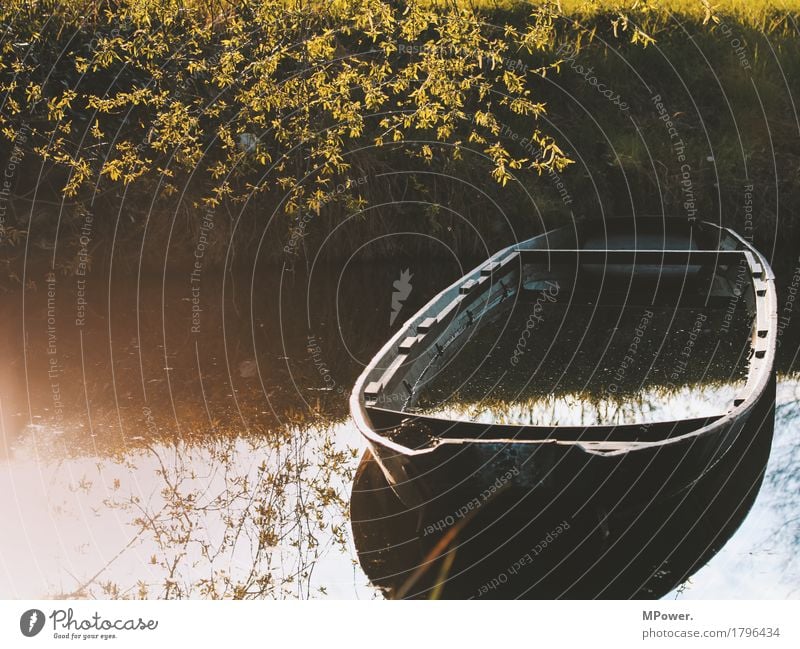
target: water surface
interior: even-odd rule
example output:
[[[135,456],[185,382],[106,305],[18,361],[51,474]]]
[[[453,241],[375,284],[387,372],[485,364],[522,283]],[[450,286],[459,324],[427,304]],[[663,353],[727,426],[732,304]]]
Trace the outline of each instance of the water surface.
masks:
[[[89,597],[382,597],[360,568],[348,519],[350,488],[364,445],[348,416],[347,395],[363,365],[401,323],[444,286],[464,273],[456,262],[361,264],[356,260],[340,267],[316,267],[308,276],[257,267],[251,276],[204,277],[197,293],[188,273],[139,279],[127,269],[108,277],[92,276],[81,286],[73,276],[29,278],[27,289],[2,296],[2,369],[3,442],[0,448],[0,514],[9,532],[0,541],[0,597],[84,596]],[[795,597],[800,578],[796,557],[800,541],[798,489],[800,382],[787,360],[779,381],[774,446],[761,492],[739,530],[718,554],[672,597]],[[641,397],[642,407],[658,414],[694,403],[680,390],[667,407],[647,391]],[[395,317],[394,286],[405,269],[412,271],[411,288]],[[541,402],[541,406],[575,412],[565,395],[560,403]],[[518,417],[539,416],[519,405]],[[782,350],[795,349],[788,334]]]

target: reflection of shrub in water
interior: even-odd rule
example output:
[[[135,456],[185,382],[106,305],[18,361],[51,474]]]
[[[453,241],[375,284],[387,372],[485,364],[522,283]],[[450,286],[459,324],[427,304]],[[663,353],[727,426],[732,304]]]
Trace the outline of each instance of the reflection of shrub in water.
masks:
[[[149,497],[132,494],[125,497],[117,480],[114,491],[120,495],[103,501],[109,511],[124,514],[137,531],[124,551],[151,557],[141,573],[155,572],[160,576],[153,582],[122,583],[104,578],[114,560],[76,590],[72,596],[183,598],[305,598],[325,593],[324,585],[315,586],[312,579],[316,561],[327,551],[346,550],[346,515],[345,486],[350,481],[353,453],[336,447],[331,431],[295,431],[288,443],[272,443],[255,439],[225,438],[195,446],[181,442],[170,446],[154,446],[132,463],[130,469],[153,462],[157,485]],[[145,481],[137,474],[138,485]]]
[[[720,338],[711,331],[711,316],[701,309],[660,307],[597,308],[571,303],[538,303],[548,311],[540,321],[529,317],[530,305],[522,304],[511,313],[489,322],[425,384],[417,404],[423,412],[476,420],[535,425],[566,424],[583,425],[602,422],[643,421],[670,402],[701,395],[710,408],[733,399],[732,391],[747,378],[750,319],[745,313],[733,321],[730,335]],[[536,323],[535,334],[523,339],[518,332],[531,332],[530,322]]]

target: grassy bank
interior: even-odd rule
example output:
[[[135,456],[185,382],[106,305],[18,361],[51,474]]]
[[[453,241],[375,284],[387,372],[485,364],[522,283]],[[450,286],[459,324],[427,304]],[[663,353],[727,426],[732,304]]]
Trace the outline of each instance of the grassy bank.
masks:
[[[342,257],[369,243],[374,255],[456,254],[479,257],[501,245],[577,216],[669,212],[735,225],[786,268],[794,268],[793,243],[799,240],[797,175],[800,135],[791,82],[798,72],[797,3],[697,2],[562,2],[539,6],[521,2],[423,3],[249,1],[231,4],[145,0],[74,2],[9,2],[0,11],[3,32],[0,77],[3,164],[12,170],[4,211],[2,253],[7,275],[18,274],[28,245],[29,258],[71,273],[87,258],[100,267],[108,263],[113,239],[115,262],[132,268],[190,264],[201,243],[207,264],[264,258],[279,263],[300,264],[320,251],[323,257]]]

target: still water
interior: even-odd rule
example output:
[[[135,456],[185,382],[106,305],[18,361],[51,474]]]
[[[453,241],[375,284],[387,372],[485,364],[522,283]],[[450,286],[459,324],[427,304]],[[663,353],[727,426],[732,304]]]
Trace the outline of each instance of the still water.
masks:
[[[373,598],[385,596],[361,571],[349,520],[350,490],[365,446],[348,416],[347,398],[354,379],[387,337],[441,288],[464,273],[458,262],[363,263],[356,258],[339,266],[310,267],[307,274],[257,266],[249,276],[204,276],[196,283],[188,271],[163,277],[137,277],[135,269],[120,269],[104,277],[39,276],[26,278],[26,289],[3,295],[0,380],[3,433],[0,449],[0,514],[6,532],[0,539],[0,597],[166,597]],[[800,379],[793,365],[798,347],[791,332],[784,334],[773,445],[763,485],[750,512],[724,548],[667,598],[796,597],[800,592],[800,473],[797,468],[800,457]]]

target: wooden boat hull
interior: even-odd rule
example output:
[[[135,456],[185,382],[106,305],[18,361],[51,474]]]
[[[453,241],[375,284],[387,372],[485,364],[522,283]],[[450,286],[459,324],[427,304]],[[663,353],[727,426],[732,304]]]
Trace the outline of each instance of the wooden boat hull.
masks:
[[[387,598],[506,599],[514,598],[649,599],[662,597],[685,582],[723,547],[746,517],[760,489],[770,451],[774,419],[774,380],[740,436],[720,461],[692,486],[672,496],[634,507],[594,508],[584,501],[542,503],[532,491],[509,488],[499,498],[476,509],[407,508],[390,487],[371,452],[367,451],[358,469],[351,499],[351,516],[354,540],[361,566],[374,585],[382,589]],[[555,539],[535,555],[535,561],[518,567],[518,559],[535,548],[550,534]]]
[[[607,508],[668,498],[689,488],[722,459],[746,428],[749,418],[770,398],[777,323],[774,277],[765,258],[737,234],[715,225],[703,224],[720,241],[719,249],[625,250],[563,249],[563,242],[574,236],[570,227],[553,231],[501,251],[433,299],[384,346],[356,383],[351,398],[351,411],[374,456],[398,497],[409,507],[461,507],[472,501],[489,497],[508,486],[536,492],[544,503],[585,501],[595,507]],[[473,325],[479,313],[488,313],[515,284],[519,287],[533,275],[527,265],[583,264],[584,271],[632,268],[641,261],[634,272],[700,275],[709,263],[718,264],[733,278],[735,264],[742,262],[747,283],[733,289],[751,301],[753,316],[747,388],[721,416],[632,425],[528,427],[502,424],[454,421],[382,406],[382,402],[397,402],[406,391],[412,397],[430,359],[447,355],[441,341],[456,328],[461,332]],[[519,270],[498,279],[496,275],[519,263]],[[671,226],[661,224],[665,241]],[[713,269],[711,285],[717,280]]]
[[[398,453],[392,448],[377,441],[369,441],[370,449],[388,477],[397,495],[409,506],[457,507],[474,499],[484,500],[506,485],[539,492],[546,501],[578,499],[604,508],[635,502],[645,502],[666,497],[689,487],[718,462],[744,429],[749,416],[743,415],[726,425],[718,426],[698,437],[691,437],[661,446],[640,448],[634,452],[596,453],[574,445],[517,443],[509,441],[442,444],[429,453],[414,455]]]

